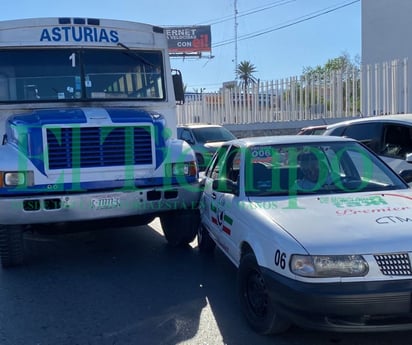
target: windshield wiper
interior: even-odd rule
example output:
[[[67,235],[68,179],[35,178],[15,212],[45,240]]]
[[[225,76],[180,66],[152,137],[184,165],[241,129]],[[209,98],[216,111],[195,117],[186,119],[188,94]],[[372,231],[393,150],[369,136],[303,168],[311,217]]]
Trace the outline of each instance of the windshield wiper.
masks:
[[[129,52],[126,54],[142,62],[146,65],[153,67],[157,67],[157,66],[144,58],[124,44],[120,42],[116,44]]]

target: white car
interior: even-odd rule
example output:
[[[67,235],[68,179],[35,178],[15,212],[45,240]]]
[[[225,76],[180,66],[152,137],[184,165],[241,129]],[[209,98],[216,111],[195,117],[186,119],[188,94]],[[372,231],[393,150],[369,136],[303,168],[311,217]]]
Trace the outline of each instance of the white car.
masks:
[[[343,136],[356,139],[366,145],[383,159],[393,169],[409,183],[412,183],[412,114],[399,114],[395,115],[387,115],[359,118],[328,125],[326,130],[321,134],[325,135],[338,136]]]
[[[213,158],[205,173],[203,194],[201,200],[201,225],[198,232],[198,249],[203,252],[211,252],[217,245],[238,269],[237,286],[242,310],[252,328],[262,334],[284,332],[292,323],[302,327],[338,331],[380,331],[412,329],[412,189],[375,154],[357,140],[339,137],[299,135],[237,139],[223,144]],[[318,170],[305,185],[303,175],[311,167]]]

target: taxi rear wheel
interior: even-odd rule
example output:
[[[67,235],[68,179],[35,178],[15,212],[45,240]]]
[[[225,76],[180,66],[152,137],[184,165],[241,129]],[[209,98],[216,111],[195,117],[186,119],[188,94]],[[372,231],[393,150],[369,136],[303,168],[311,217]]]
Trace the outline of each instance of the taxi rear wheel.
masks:
[[[239,266],[238,277],[238,291],[240,299],[240,304],[243,312],[252,329],[261,334],[268,334],[281,333],[287,330],[290,326],[290,322],[281,317],[276,311],[276,307],[272,301],[266,287],[264,278],[260,270],[253,253],[247,253],[242,258]]]

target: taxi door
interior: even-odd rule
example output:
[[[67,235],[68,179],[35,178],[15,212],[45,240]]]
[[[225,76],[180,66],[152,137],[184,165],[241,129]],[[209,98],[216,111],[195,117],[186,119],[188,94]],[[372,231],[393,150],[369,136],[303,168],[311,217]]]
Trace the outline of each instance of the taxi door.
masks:
[[[203,211],[202,220],[208,229],[211,236],[217,244],[233,261],[237,261],[238,251],[237,247],[232,238],[233,228],[232,228],[238,207],[239,183],[238,179],[240,166],[240,149],[235,146],[228,146],[224,145],[219,149],[206,173],[203,197],[202,202]]]

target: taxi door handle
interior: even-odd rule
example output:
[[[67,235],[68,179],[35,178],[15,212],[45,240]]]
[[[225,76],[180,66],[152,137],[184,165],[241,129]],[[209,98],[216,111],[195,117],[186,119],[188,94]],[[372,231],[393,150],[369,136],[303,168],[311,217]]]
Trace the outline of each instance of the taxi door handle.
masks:
[[[211,195],[212,199],[216,199],[217,195],[216,197],[216,193],[213,192]]]

